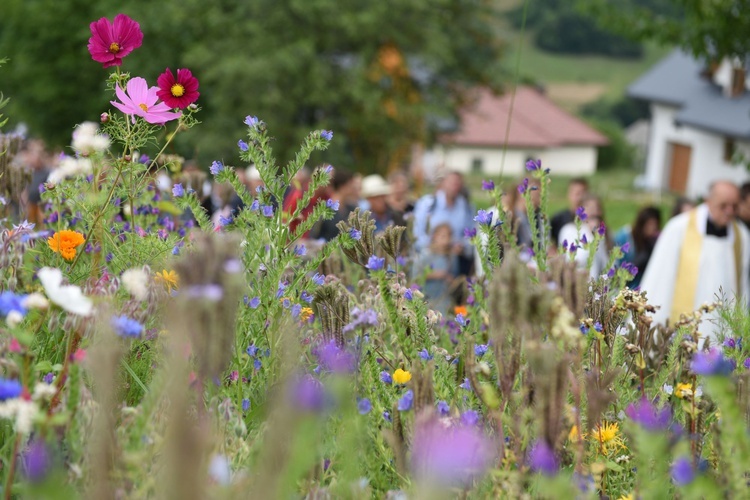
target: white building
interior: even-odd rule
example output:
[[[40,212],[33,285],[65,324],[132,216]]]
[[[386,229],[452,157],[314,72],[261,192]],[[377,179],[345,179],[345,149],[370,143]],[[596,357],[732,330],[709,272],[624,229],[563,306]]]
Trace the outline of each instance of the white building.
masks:
[[[607,138],[577,118],[560,108],[536,89],[529,87],[519,87],[511,105],[511,92],[499,97],[484,89],[478,90],[475,101],[461,113],[459,131],[443,136],[431,154],[433,162],[445,169],[463,172],[480,172],[492,175],[522,175],[528,158],[541,159],[544,168],[551,168],[554,174],[582,176],[595,173],[597,162],[597,147],[608,143]]]
[[[741,183],[750,177],[740,158],[750,152],[750,96],[746,72],[741,64],[727,60],[709,68],[686,53],[676,50],[629,87],[628,96],[650,102],[651,126],[645,173],[645,187],[653,190],[674,192],[692,197],[704,196],[713,181],[723,179]]]

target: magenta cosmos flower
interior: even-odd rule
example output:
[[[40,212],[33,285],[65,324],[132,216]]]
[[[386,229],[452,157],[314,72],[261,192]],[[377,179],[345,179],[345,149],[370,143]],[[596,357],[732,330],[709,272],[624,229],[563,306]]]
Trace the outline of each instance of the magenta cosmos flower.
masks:
[[[120,102],[115,101],[111,101],[111,104],[124,113],[128,115],[135,115],[144,118],[148,123],[157,124],[162,124],[180,117],[182,113],[176,112],[172,112],[167,104],[161,102],[157,104],[158,96],[157,98],[158,87],[153,87],[149,88],[146,80],[140,77],[136,77],[129,80],[125,92],[118,85],[116,89],[116,94]]]
[[[102,18],[90,24],[90,28],[92,35],[88,42],[88,49],[94,61],[102,63],[104,68],[122,65],[122,59],[135,49],[142,45],[143,35],[138,22],[123,14],[119,14],[114,18],[114,22],[110,22],[107,18]]]
[[[197,80],[188,69],[178,69],[176,79],[169,68],[157,78],[157,84],[159,88],[157,95],[161,99],[171,108],[177,108],[184,109],[197,100],[200,95],[198,91],[199,84]]]

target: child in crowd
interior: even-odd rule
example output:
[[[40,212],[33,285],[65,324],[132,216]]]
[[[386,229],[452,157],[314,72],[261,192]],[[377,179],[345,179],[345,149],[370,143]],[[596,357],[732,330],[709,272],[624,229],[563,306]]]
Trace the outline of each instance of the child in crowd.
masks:
[[[421,276],[426,272],[426,281],[423,290],[425,297],[430,303],[431,308],[445,315],[450,311],[452,303],[451,292],[451,283],[456,277],[458,273],[457,255],[453,251],[452,226],[448,223],[442,223],[435,227],[431,236],[430,246],[418,255],[414,268],[415,276]]]

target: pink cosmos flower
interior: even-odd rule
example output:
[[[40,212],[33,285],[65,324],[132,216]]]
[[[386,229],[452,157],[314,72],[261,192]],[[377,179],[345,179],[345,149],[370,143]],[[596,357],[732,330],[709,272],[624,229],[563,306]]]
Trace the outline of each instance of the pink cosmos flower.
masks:
[[[92,35],[88,42],[88,48],[93,60],[102,63],[104,68],[122,65],[122,59],[135,49],[141,46],[143,38],[143,34],[138,23],[131,18],[123,14],[118,14],[112,23],[106,18],[102,18],[90,24],[90,28]]]
[[[167,104],[161,102],[157,104],[157,93],[159,89],[156,86],[149,88],[146,80],[140,77],[136,77],[129,80],[126,87],[126,91],[124,91],[118,86],[116,89],[116,94],[120,102],[115,101],[111,101],[111,104],[124,113],[128,115],[134,115],[142,117],[149,123],[156,124],[162,124],[180,117],[182,113],[176,112],[172,112]]]

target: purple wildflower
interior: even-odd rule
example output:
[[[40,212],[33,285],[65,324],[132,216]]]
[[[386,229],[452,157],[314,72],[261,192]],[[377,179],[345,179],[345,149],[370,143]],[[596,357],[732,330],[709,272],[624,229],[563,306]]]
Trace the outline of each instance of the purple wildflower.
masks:
[[[493,217],[493,211],[488,211],[483,210],[479,209],[477,213],[473,220],[481,225],[490,225],[492,221]]]
[[[530,159],[526,162],[525,166],[527,171],[534,171],[541,170],[541,167],[542,163],[540,159],[534,160],[535,159]]]
[[[392,420],[390,413],[391,412],[385,411],[384,411],[382,415],[384,420],[390,423]]]
[[[365,267],[371,271],[378,271],[383,269],[385,265],[385,258],[380,258],[374,255],[371,255],[366,266]]]
[[[127,338],[139,338],[143,330],[143,325],[139,323],[139,322],[124,315],[112,317],[111,323],[112,327],[119,336]]]
[[[355,228],[351,228],[349,232],[350,237],[355,240],[360,240],[361,238],[361,232]]]
[[[248,151],[249,149],[249,148],[248,144],[244,141],[240,139],[237,144],[238,144],[239,149],[244,152]]]
[[[261,123],[259,119],[255,116],[251,116],[249,115],[245,117],[244,123],[248,126],[254,128]]]
[[[312,352],[317,358],[321,366],[327,371],[335,373],[349,373],[354,371],[357,366],[357,361],[355,355],[344,348],[338,347],[334,340],[322,343],[313,348]]]
[[[0,377],[0,401],[17,398],[21,395],[23,388],[20,382],[16,380],[11,380]]]
[[[423,360],[425,361],[429,361],[433,359],[433,356],[429,354],[428,350],[424,347],[422,350],[418,352],[418,356]]]
[[[363,399],[359,399],[357,404],[358,412],[363,415],[368,414],[372,409],[372,405],[369,399],[365,398],[361,398]]]
[[[331,141],[333,137],[333,131],[326,130],[322,130],[320,136],[327,141]]]
[[[538,440],[532,447],[528,455],[528,463],[530,467],[534,472],[538,472],[548,476],[552,476],[556,475],[559,469],[559,464],[554,452],[545,440]]]
[[[317,380],[311,375],[308,374],[297,379],[294,383],[292,394],[293,399],[296,406],[301,409],[309,411],[318,411],[323,409],[326,399],[325,390],[321,382]]]
[[[397,408],[400,411],[408,411],[412,409],[414,395],[412,390],[408,390],[398,401]]]
[[[585,221],[588,217],[583,206],[579,206],[576,210],[575,214],[581,221]]]
[[[730,338],[725,339],[723,343],[723,346],[729,349],[735,349],[736,347],[736,342],[734,338],[728,337]]]
[[[441,417],[445,417],[449,415],[450,413],[450,408],[449,404],[445,401],[440,400],[442,401],[438,401],[437,406],[438,413]]]
[[[743,365],[746,369],[750,369],[750,357],[744,360]]]
[[[209,169],[210,173],[215,176],[219,174],[220,172],[224,170],[224,166],[222,162],[218,161],[213,161]]]
[[[684,486],[692,482],[696,476],[691,461],[685,457],[680,457],[671,465],[671,476],[674,482],[678,486]]]
[[[243,412],[247,412],[249,410],[250,406],[250,400],[248,399],[243,399],[241,405],[242,403],[242,408]]]
[[[461,415],[460,420],[463,425],[470,426],[476,426],[479,422],[479,415],[476,411],[472,410],[468,410]]]
[[[464,327],[467,326],[468,322],[464,316],[462,315],[464,314],[457,314],[455,318],[456,323]]]
[[[380,376],[380,380],[384,383],[388,385],[392,385],[393,381],[392,376],[388,371],[381,371]]]
[[[485,190],[493,190],[495,187],[494,181],[490,180],[483,180],[482,183],[482,189]]]
[[[326,207],[335,211],[338,211],[340,206],[340,202],[337,200],[330,199],[326,200]]]
[[[528,189],[529,185],[529,181],[528,178],[524,178],[522,182],[518,185],[517,190],[521,195],[525,194]]]
[[[693,372],[697,375],[703,375],[707,376],[716,375],[729,375],[734,369],[734,363],[730,360],[724,357],[719,349],[714,348],[707,352],[696,352],[693,357],[690,367]]]
[[[318,273],[315,273],[312,278],[313,283],[317,285],[323,285],[325,278],[325,276]]]
[[[265,205],[261,206],[261,211],[264,217],[273,217],[274,211],[274,209],[272,205]]]
[[[250,308],[254,309],[258,308],[261,302],[260,298],[258,297],[252,297],[247,304]]]
[[[173,196],[177,198],[182,197],[184,196],[185,192],[183,187],[182,184],[178,183],[173,185],[172,192]]]
[[[597,229],[597,234],[598,232],[599,236],[605,236],[607,228],[606,227],[605,223],[602,221],[601,221]]]
[[[638,402],[630,404],[626,410],[627,416],[637,423],[647,431],[656,432],[667,430],[671,422],[671,410],[668,406],[659,411],[648,399],[644,398]]]
[[[52,466],[52,459],[46,445],[43,440],[37,438],[32,441],[22,455],[22,460],[24,476],[32,483],[38,483],[45,479]]]
[[[409,301],[413,300],[413,293],[411,289],[407,289],[404,293],[404,298]]]
[[[474,349],[476,357],[480,357],[481,358],[487,352],[489,348],[489,344],[478,344],[474,346]]]
[[[476,228],[465,228],[464,231],[464,237],[469,239],[474,237],[478,234]]]
[[[621,246],[622,253],[628,253],[630,249],[630,244],[628,241]]]

